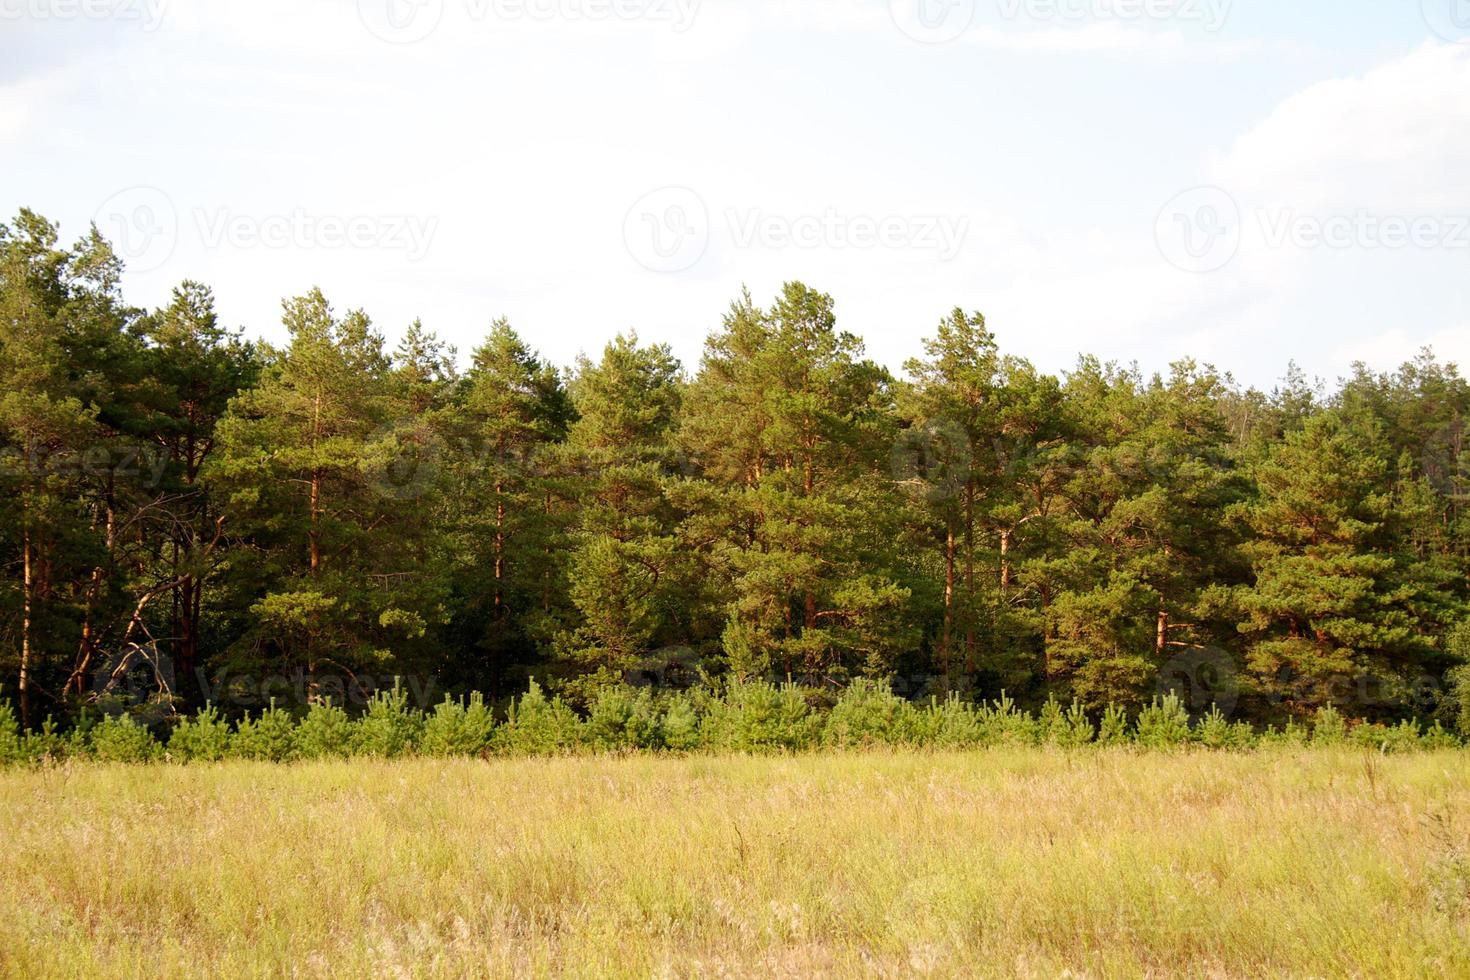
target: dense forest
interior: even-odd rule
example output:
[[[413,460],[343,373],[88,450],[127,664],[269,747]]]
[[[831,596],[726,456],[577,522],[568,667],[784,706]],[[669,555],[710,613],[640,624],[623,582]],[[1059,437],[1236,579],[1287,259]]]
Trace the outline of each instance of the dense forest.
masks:
[[[999,350],[981,315],[956,309],[934,325],[894,324],[926,337],[899,377],[865,356],[861,339],[839,329],[832,297],[793,281],[766,305],[743,293],[715,323],[696,367],[627,333],[566,369],[545,362],[505,320],[495,321],[465,362],[417,321],[392,349],[364,311],[339,309],[317,290],[283,301],[284,347],[254,341],[219,321],[209,287],[186,281],[155,311],[130,307],[120,293],[121,262],[95,229],[68,249],[51,222],[27,210],[0,230],[0,539],[0,691],[28,726],[109,704],[242,709],[329,699],[352,705],[399,676],[424,701],[471,690],[502,700],[537,682],[578,706],[615,683],[675,689],[765,677],[829,695],[866,676],[910,698],[944,695],[1139,707],[1166,686],[1262,725],[1304,716],[1327,704],[1375,720],[1448,715],[1468,645],[1458,627],[1470,598],[1470,484],[1464,440],[1470,385],[1428,352],[1385,375],[1361,365],[1330,392],[1292,367],[1271,393],[1244,387],[1210,367],[1183,360],[1159,375],[1086,357],[1059,377]]]

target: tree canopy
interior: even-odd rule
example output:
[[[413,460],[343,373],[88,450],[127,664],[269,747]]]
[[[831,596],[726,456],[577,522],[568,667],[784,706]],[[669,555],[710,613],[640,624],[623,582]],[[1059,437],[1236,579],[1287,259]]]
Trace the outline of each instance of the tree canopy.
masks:
[[[159,310],[131,308],[120,292],[121,264],[95,229],[68,248],[47,220],[25,210],[0,232],[0,554],[0,671],[28,726],[113,698],[173,704],[227,703],[265,677],[284,678],[307,699],[343,698],[397,675],[504,698],[537,678],[577,705],[635,677],[669,685],[768,678],[833,690],[870,677],[911,696],[947,694],[1140,706],[1171,683],[1262,722],[1293,718],[1333,703],[1383,719],[1450,711],[1465,645],[1452,639],[1470,598],[1470,540],[1464,436],[1470,385],[1429,352],[1385,374],[1361,364],[1331,392],[1291,365],[1275,391],[1249,389],[1209,366],[1183,360],[1155,374],[1085,356],[1057,377],[1000,350],[981,313],[955,308],[928,331],[899,376],[867,357],[860,339],[840,329],[834,297],[792,281],[765,306],[743,292],[710,332],[698,365],[682,366],[667,347],[624,333],[565,369],[545,361],[505,319],[492,322],[465,362],[416,320],[393,349],[365,311],[339,308],[317,289],[282,303],[287,342],[277,349],[221,324],[209,287],[185,281]]]

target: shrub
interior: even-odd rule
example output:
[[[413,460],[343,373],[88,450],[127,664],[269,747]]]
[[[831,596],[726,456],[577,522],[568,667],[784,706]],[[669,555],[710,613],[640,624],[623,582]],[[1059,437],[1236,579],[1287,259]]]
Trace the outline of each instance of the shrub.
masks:
[[[153,761],[161,756],[163,749],[147,727],[138,724],[128,715],[122,715],[104,717],[101,722],[91,728],[89,735],[92,752],[98,760],[106,762],[137,763]]]
[[[1447,674],[1448,687],[1447,696],[1443,710],[1448,716],[1452,725],[1462,736],[1470,737],[1470,664],[1464,664],[1450,670]]]
[[[230,746],[230,754],[238,758],[266,761],[282,761],[292,758],[295,748],[295,723],[290,713],[277,707],[273,698],[269,707],[254,719],[247,717],[237,722],[236,731]]]
[[[1470,620],[1466,620],[1455,627],[1446,639],[1446,651],[1460,661],[1460,665],[1453,668],[1447,673],[1448,693],[1443,709],[1448,716],[1453,727],[1463,736],[1470,738]]]
[[[87,751],[87,741],[84,730],[79,726],[66,736],[61,735],[53,718],[48,716],[44,721],[40,730],[33,730],[24,734],[21,739],[20,751],[22,760],[32,763],[39,763],[63,758],[69,755],[85,755]]]
[[[810,747],[814,742],[820,721],[812,716],[800,689],[789,684],[778,687],[765,681],[733,682],[720,700],[711,700],[703,728],[707,745],[735,751],[754,752],[774,750],[794,751]]]
[[[701,746],[700,716],[692,699],[687,695],[681,693],[668,698],[665,702],[659,721],[659,735],[661,743],[670,750],[682,752],[693,751]]]
[[[1230,747],[1241,750],[1252,749],[1256,746],[1258,740],[1256,732],[1250,723],[1243,721],[1235,721],[1231,726]]]
[[[532,679],[528,693],[511,704],[506,724],[497,729],[495,743],[502,751],[520,755],[550,754],[567,752],[580,746],[582,737],[582,725],[575,712],[559,697],[548,700],[539,685]]]
[[[1384,751],[1386,741],[1389,735],[1389,729],[1381,723],[1365,723],[1354,726],[1349,732],[1349,741],[1354,745],[1376,750]]]
[[[887,683],[879,683],[869,679],[857,679],[844,691],[827,715],[822,737],[825,744],[840,747],[853,747],[900,744],[916,740],[917,727],[916,711],[910,703],[894,694]]]
[[[1421,738],[1422,747],[1432,750],[1455,748],[1461,746],[1461,741],[1452,733],[1446,730],[1437,719]]]
[[[1335,707],[1329,704],[1318,709],[1315,715],[1311,740],[1314,745],[1341,745],[1346,739],[1347,728],[1345,720]]]
[[[1386,730],[1380,746],[1381,750],[1386,753],[1399,753],[1416,751],[1421,748],[1420,733],[1420,727],[1419,722],[1407,719]]]
[[[377,691],[369,701],[366,712],[357,722],[353,748],[365,755],[384,758],[390,758],[412,753],[421,738],[424,726],[423,713],[409,706],[407,693],[397,680],[391,691]]]
[[[0,765],[12,765],[20,763],[24,759],[18,721],[9,702],[0,702]]]
[[[313,702],[294,732],[294,750],[300,758],[344,757],[351,754],[355,731],[351,720],[345,710],[328,702]]]
[[[1154,699],[1152,703],[1143,708],[1135,722],[1135,738],[1140,745],[1156,748],[1166,748],[1182,745],[1189,741],[1191,736],[1188,712],[1177,695],[1172,693]]]
[[[1041,739],[1045,744],[1063,747],[1075,747],[1092,743],[1095,735],[1095,730],[1080,702],[1074,699],[1068,708],[1063,709],[1053,695],[1044,705],[1039,722]]]
[[[1231,722],[1219,711],[1218,706],[1212,704],[1210,711],[1202,717],[1194,732],[1194,737],[1204,746],[1215,749],[1241,750],[1251,747],[1255,739],[1254,733],[1250,726],[1243,722]]]
[[[1028,712],[1018,709],[1012,699],[1002,690],[1001,697],[990,706],[982,706],[978,713],[981,731],[981,744],[1034,745],[1039,742],[1039,728],[1035,718]]]
[[[1104,711],[1099,728],[1097,740],[1099,744],[1110,745],[1126,744],[1129,740],[1128,721],[1125,710],[1111,701]]]
[[[1309,736],[1307,729],[1295,720],[1291,718],[1283,728],[1279,729],[1274,726],[1269,726],[1259,737],[1260,745],[1284,748],[1297,748],[1305,746],[1308,742]]]
[[[214,762],[224,758],[231,752],[231,737],[228,723],[219,714],[214,705],[208,705],[198,711],[193,719],[186,718],[179,723],[170,736],[168,743],[169,754],[179,762],[196,761]]]
[[[467,703],[446,697],[425,720],[420,748],[424,754],[436,756],[478,755],[485,751],[493,737],[494,721],[493,714],[485,704],[481,693],[472,693]]]
[[[920,722],[924,739],[930,744],[947,748],[970,747],[981,743],[985,735],[980,718],[973,705],[960,699],[956,693],[950,693],[942,703],[932,701]]]
[[[598,691],[591,705],[583,739],[591,746],[603,750],[624,750],[657,748],[660,742],[659,716],[651,694],[647,689],[634,692],[625,686],[605,686]]]

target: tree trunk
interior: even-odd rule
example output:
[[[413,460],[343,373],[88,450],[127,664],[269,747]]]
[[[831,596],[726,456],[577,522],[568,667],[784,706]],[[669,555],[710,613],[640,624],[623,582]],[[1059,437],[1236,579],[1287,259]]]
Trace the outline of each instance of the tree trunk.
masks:
[[[314,458],[310,486],[310,504],[309,527],[310,571],[314,578],[320,567],[320,503],[322,474]],[[317,442],[321,434],[321,417],[322,395],[319,390],[315,396],[312,441],[313,456],[315,456]]]
[[[496,519],[496,528],[494,552],[494,577],[495,581],[494,598],[494,606],[499,611],[502,606],[502,585],[504,562],[505,535],[504,531],[505,509],[503,494],[503,483],[498,481],[495,490],[497,496]]]
[[[85,687],[85,679],[96,654],[96,639],[93,618],[96,603],[102,591],[104,572],[103,565],[94,566],[90,576],[81,625],[81,636],[77,661],[67,685],[72,694],[80,697]],[[105,554],[110,558],[115,548],[115,512],[111,502],[111,491],[109,487],[108,501],[105,511]]]
[[[1042,643],[1043,647],[1043,669],[1045,682],[1049,686],[1052,679],[1052,667],[1050,645],[1052,637],[1052,629],[1049,617],[1049,609],[1051,602],[1051,590],[1049,585],[1041,585],[1039,589],[1040,607],[1042,615],[1043,627]]]
[[[1000,588],[1003,599],[1006,595],[1011,584],[1011,568],[1009,558],[1012,536],[1012,532],[1009,528],[1001,532],[999,545],[1000,553]]]
[[[19,702],[22,728],[28,730],[30,726],[30,699],[31,627],[34,584],[33,571],[32,540],[27,515],[23,528],[23,596],[22,645],[19,672]]]
[[[543,612],[550,612],[551,573],[550,568],[552,550],[550,544],[546,544],[542,548],[545,562],[542,573],[543,583]],[[553,512],[553,500],[551,491],[547,490],[544,494],[544,509],[548,519],[548,525]]]
[[[194,580],[190,574],[182,575],[176,594],[179,608],[178,623],[178,659],[176,681],[185,691],[193,691],[196,679],[198,643],[196,606],[197,600]]]
[[[975,491],[973,481],[967,481],[965,488],[964,516],[965,524],[964,544],[965,550],[965,580],[968,609],[974,610],[975,583],[974,578],[974,504]],[[967,669],[973,671],[976,667],[975,642],[973,616],[966,616],[965,643]]]
[[[944,618],[940,649],[942,668],[947,682],[950,678],[951,668],[950,659],[951,641],[953,617],[953,604],[956,574],[956,537],[954,528],[952,524],[947,527],[945,554],[946,569],[944,599]]]
[[[319,470],[313,470],[310,485],[310,510],[309,529],[310,571],[313,576],[318,572],[321,560],[320,543],[320,509],[321,475]]]

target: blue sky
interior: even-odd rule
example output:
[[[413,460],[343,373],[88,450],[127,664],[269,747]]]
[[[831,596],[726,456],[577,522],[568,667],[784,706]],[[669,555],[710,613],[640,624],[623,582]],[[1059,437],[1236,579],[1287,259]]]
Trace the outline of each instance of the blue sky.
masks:
[[[897,368],[949,307],[983,310],[1005,350],[1064,371],[1082,351],[1155,370],[1186,354],[1268,387],[1291,359],[1329,379],[1360,357],[1386,369],[1430,343],[1445,357],[1470,361],[1470,0],[880,0],[0,0],[0,212],[29,206],[59,221],[70,239],[94,220],[125,252],[129,298],[154,305],[183,277],[212,284],[227,321],[279,340],[279,299],[319,284],[340,308],[364,307],[391,339],[415,316],[467,353],[501,313],[558,364],[624,330],[669,343],[692,368],[703,338],[744,283],[761,299],[794,277],[834,294],[842,325],[864,336],[872,355]]]

